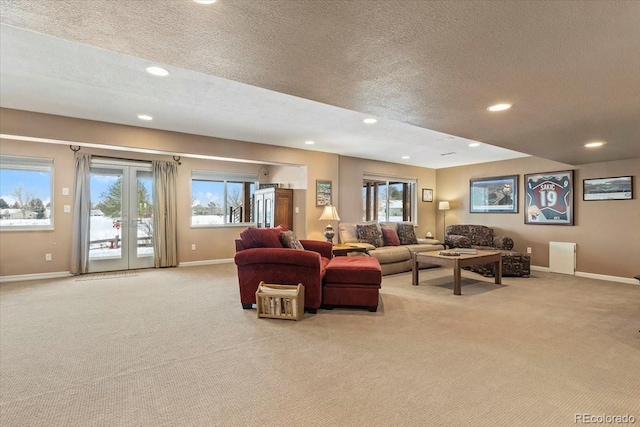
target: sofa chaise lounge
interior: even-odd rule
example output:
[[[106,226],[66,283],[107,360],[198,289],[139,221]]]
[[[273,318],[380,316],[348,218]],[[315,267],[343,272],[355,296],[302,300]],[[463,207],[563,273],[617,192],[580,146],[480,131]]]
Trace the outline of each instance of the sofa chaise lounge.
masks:
[[[348,244],[366,248],[368,255],[375,258],[379,261],[383,275],[395,274],[412,270],[412,253],[439,250],[443,250],[444,246],[438,240],[417,238],[414,229],[414,224],[407,222],[342,222],[338,225],[340,242],[344,244]],[[421,264],[420,268],[436,267],[432,264]]]

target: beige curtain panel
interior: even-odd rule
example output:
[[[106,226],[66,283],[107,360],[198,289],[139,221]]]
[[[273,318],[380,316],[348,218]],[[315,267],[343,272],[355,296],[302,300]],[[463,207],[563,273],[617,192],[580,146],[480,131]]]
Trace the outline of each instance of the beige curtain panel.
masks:
[[[75,275],[83,274],[87,273],[88,269],[90,237],[90,214],[91,208],[90,185],[90,169],[91,155],[85,153],[75,152],[75,173],[74,186],[73,209],[72,232],[71,253],[70,272]]]
[[[178,265],[177,256],[177,204],[176,200],[177,176],[177,164],[174,162],[160,161],[152,161],[153,177],[153,195],[154,255],[154,264],[156,268],[165,267],[174,267]]]

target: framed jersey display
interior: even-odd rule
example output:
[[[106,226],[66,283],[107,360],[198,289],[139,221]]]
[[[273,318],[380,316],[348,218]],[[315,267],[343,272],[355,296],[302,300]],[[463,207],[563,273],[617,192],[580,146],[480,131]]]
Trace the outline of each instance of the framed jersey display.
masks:
[[[573,169],[568,171],[550,172],[525,175],[525,191],[524,204],[525,224],[560,225],[573,225],[574,195],[574,188]]]

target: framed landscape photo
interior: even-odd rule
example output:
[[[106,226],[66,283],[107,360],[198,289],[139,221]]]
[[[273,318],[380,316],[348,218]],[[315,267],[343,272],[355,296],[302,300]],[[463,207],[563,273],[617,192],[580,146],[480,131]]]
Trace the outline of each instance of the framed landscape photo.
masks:
[[[433,190],[431,189],[422,189],[422,201],[425,202],[433,202]]]
[[[624,176],[620,177],[612,177],[592,179],[583,179],[583,200],[587,201],[602,200],[631,200],[633,197],[633,176]]]
[[[332,189],[332,181],[316,180],[316,206],[320,207],[322,206],[331,205]]]
[[[573,225],[574,197],[574,170],[566,170],[568,171],[551,172],[531,174],[525,175],[525,191],[524,204],[525,224],[556,225]]]
[[[470,179],[470,213],[518,213],[518,175],[512,176],[506,176],[486,178]]]

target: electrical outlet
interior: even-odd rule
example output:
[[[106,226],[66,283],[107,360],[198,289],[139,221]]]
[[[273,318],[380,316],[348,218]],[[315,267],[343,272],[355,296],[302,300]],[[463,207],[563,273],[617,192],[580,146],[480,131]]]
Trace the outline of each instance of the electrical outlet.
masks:
[[[191,246],[191,250],[194,251],[196,250],[196,244],[192,244]]]
[[[45,256],[45,261],[52,261],[52,254],[50,253],[46,253]]]
[[[527,247],[527,254],[531,254],[532,253],[532,249],[531,247]]]

